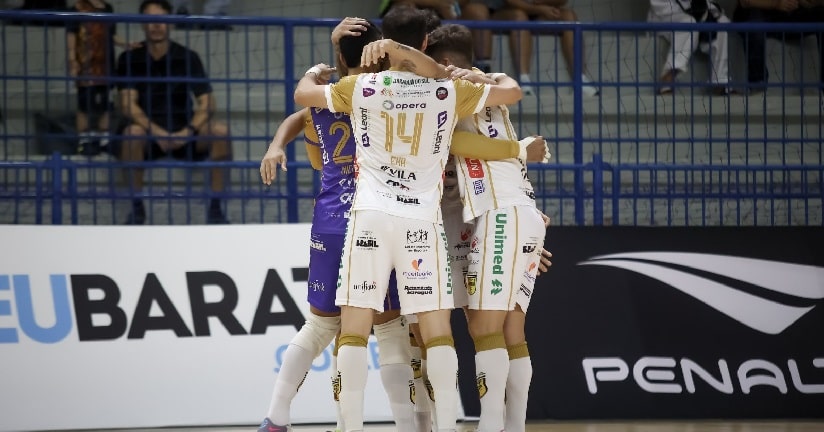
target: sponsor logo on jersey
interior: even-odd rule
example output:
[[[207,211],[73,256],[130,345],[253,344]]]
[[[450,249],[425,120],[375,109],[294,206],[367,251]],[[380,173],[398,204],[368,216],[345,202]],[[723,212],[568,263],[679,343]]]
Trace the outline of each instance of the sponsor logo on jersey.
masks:
[[[502,275],[503,273],[502,265],[503,261],[504,246],[504,242],[506,238],[505,231],[507,223],[507,215],[504,213],[495,214],[495,219],[493,251],[493,264],[492,271],[493,275]]]
[[[421,229],[419,230],[408,230],[406,235],[408,244],[419,243],[423,243],[427,242],[428,238],[428,231]]]
[[[473,183],[473,191],[475,195],[479,195],[484,193],[485,192],[485,188],[484,184],[482,180],[475,180]]]
[[[403,180],[412,181],[416,181],[416,173],[410,171],[400,170],[387,165],[383,165],[380,169],[392,177]]]
[[[465,158],[467,168],[469,177],[477,179],[484,177],[484,172],[482,164],[480,160],[476,159]]]
[[[373,281],[370,283],[367,281],[363,281],[362,283],[353,285],[353,289],[357,291],[361,291],[364,292],[369,291],[373,291],[377,289],[377,285],[375,281]]]
[[[447,98],[448,96],[448,90],[444,87],[439,87],[436,91],[436,96],[439,100],[443,100]]]
[[[415,205],[419,205],[420,203],[419,199],[414,197],[407,196],[401,195],[396,195],[396,202],[399,202],[405,204]]]
[[[392,187],[396,187],[402,190],[409,190],[409,187],[397,181],[390,179],[386,181],[386,184]]]
[[[404,290],[407,294],[414,295],[429,295],[433,293],[433,289],[432,286],[404,286]]]
[[[427,78],[414,78],[410,79],[400,78],[395,78],[392,82],[403,85],[412,86],[426,83],[430,80]]]
[[[369,97],[375,94],[375,89],[369,88],[363,88],[362,92],[364,98],[365,97]]]

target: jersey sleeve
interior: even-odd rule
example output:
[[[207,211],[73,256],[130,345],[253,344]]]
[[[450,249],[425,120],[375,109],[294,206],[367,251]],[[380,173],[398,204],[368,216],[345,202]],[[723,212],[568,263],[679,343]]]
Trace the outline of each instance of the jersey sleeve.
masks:
[[[481,84],[475,84],[465,80],[459,79],[454,81],[456,93],[456,111],[458,117],[465,117],[479,112],[484,108],[490,89],[489,85]]]
[[[477,133],[462,131],[454,131],[452,139],[452,143],[450,149],[450,153],[457,156],[473,158],[484,160],[500,160],[518,157],[520,150],[519,142],[510,140],[494,139]]]
[[[304,138],[307,143],[316,146],[320,146],[319,138],[317,135],[311,115],[307,110],[304,116]]]
[[[331,112],[335,112],[350,113],[352,110],[352,102],[354,91],[358,76],[354,76],[350,75],[342,78],[337,83],[333,84],[327,85],[325,89],[325,94],[327,101],[327,105]]]
[[[306,148],[307,156],[313,169],[320,171],[323,167],[321,151],[319,140],[312,119],[311,114],[307,111],[304,117],[304,139]]]

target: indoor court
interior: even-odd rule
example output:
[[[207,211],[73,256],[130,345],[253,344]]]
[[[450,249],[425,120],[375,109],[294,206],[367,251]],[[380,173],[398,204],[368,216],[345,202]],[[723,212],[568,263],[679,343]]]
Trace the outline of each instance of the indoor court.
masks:
[[[578,421],[566,421],[564,422],[531,422],[527,424],[526,432],[824,432],[824,422],[804,421],[709,421],[626,421],[604,422]],[[152,429],[116,429],[123,432],[190,432],[198,431],[217,432],[252,432],[256,428],[252,426],[222,427],[172,428]],[[332,425],[297,425],[292,428],[297,432],[327,432]],[[393,432],[395,428],[387,424],[373,424],[365,426],[368,432]],[[459,423],[458,432],[471,432],[475,430],[476,422]],[[115,430],[95,430],[95,432],[113,431]]]

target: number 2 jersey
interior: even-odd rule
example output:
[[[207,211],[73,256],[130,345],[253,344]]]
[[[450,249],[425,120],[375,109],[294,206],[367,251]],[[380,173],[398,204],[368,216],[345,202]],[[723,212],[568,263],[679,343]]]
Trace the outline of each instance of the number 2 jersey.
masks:
[[[304,136],[307,143],[318,147],[322,159],[321,182],[320,190],[315,198],[312,226],[314,232],[344,235],[354,192],[354,165],[355,143],[352,134],[349,115],[342,113],[334,113],[324,108],[308,108],[309,115],[304,118],[305,124]]]
[[[355,164],[356,190],[351,210],[377,210],[396,216],[435,222],[441,222],[440,206],[443,172],[457,119],[480,112],[485,104],[490,87],[463,81],[427,79],[407,71],[390,70],[379,73],[344,77],[337,83],[326,86],[327,104],[333,112],[351,112],[352,126],[357,147]]]

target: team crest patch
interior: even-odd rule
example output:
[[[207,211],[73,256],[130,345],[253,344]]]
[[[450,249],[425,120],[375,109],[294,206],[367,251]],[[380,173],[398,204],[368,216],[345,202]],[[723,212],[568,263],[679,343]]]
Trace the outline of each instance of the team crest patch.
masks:
[[[477,275],[473,273],[465,275],[465,284],[467,291],[469,295],[474,295],[477,290]]]
[[[435,400],[434,390],[430,381],[427,379],[425,382],[426,389],[430,400],[434,402]]]
[[[476,377],[476,383],[480,399],[482,398],[488,393],[488,388],[486,382],[486,377],[485,373],[481,372]]]
[[[333,378],[332,381],[333,397],[336,402],[339,402],[339,398],[341,389],[341,375],[339,371]]]
[[[420,379],[422,376],[422,369],[421,360],[417,359],[412,359],[411,364],[414,379]]]

